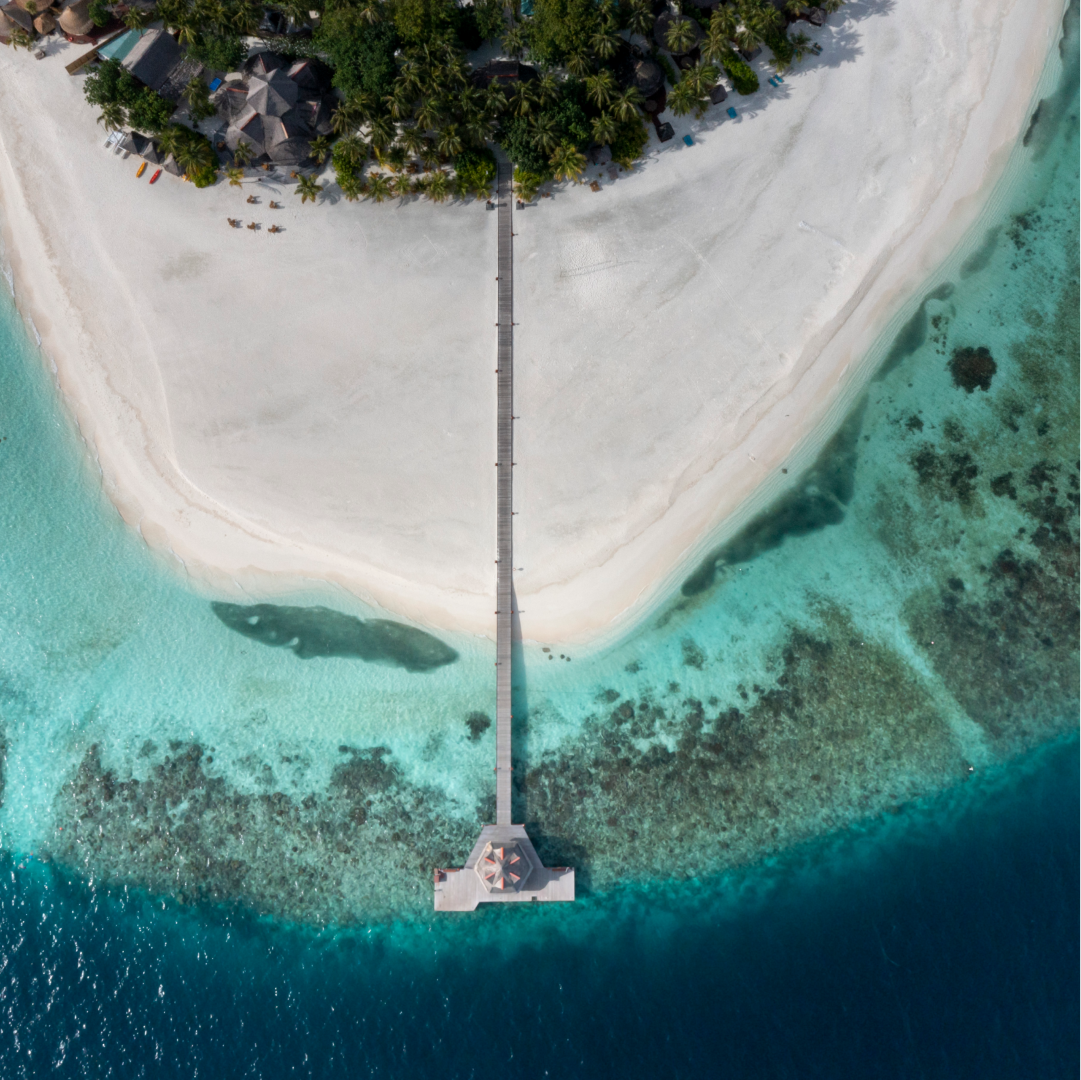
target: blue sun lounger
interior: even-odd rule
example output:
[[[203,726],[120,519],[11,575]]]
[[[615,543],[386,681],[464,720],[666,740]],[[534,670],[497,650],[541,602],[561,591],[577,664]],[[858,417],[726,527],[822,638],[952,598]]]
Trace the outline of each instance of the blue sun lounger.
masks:
[[[683,135],[683,142],[688,146],[693,146],[693,140],[690,135]]]
[[[727,109],[727,115],[732,119],[737,119],[737,113],[733,106]]]

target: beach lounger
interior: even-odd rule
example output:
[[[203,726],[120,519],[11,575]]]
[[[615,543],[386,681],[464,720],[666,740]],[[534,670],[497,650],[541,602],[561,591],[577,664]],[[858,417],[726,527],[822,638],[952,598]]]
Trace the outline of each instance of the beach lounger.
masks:
[[[693,138],[689,135],[684,135],[683,140],[684,144],[689,147],[693,145]]]
[[[784,82],[783,76],[779,74],[774,76],[777,84],[780,84]]]
[[[732,119],[737,119],[737,111],[732,107],[727,108],[727,115]]]
[[[162,173],[162,169],[158,168],[151,177],[149,181],[150,184],[154,184],[158,179]]]
[[[208,89],[211,94],[218,89],[222,84],[222,79],[216,77],[210,82]]]
[[[776,77],[770,77],[768,80],[769,84],[775,87],[779,86],[779,82],[776,79]]]
[[[141,177],[145,171],[147,167],[147,163],[145,161],[140,164],[136,174],[137,178]]]

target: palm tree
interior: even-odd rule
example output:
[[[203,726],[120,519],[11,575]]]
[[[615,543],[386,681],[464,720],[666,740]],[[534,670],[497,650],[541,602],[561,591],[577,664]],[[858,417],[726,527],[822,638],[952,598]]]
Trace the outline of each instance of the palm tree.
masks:
[[[360,17],[364,19],[372,25],[381,20],[382,15],[381,8],[381,0],[362,0],[357,9]]]
[[[620,121],[628,121],[634,119],[638,113],[638,109],[643,103],[644,99],[642,93],[635,86],[630,86],[612,100],[612,112]]]
[[[432,130],[438,126],[441,118],[441,112],[437,100],[434,96],[428,96],[422,100],[416,111],[417,126],[423,131]]]
[[[587,96],[598,108],[602,109],[606,107],[615,95],[617,91],[617,83],[610,69],[603,69],[597,73],[585,79]]]
[[[391,187],[394,194],[400,198],[403,198],[413,193],[413,183],[412,178],[405,174],[401,174],[394,177],[391,182]]]
[[[502,40],[502,45],[505,52],[512,57],[519,58],[525,53],[528,47],[528,40],[525,29],[521,24],[515,24],[507,31]]]
[[[798,17],[807,5],[805,0],[786,0],[785,7],[786,12],[794,17]]]
[[[804,32],[798,32],[789,39],[793,52],[792,54],[794,62],[799,62],[803,60],[810,49],[811,40]]]
[[[592,69],[592,64],[590,59],[586,53],[579,51],[571,54],[566,61],[566,68],[573,75],[579,77],[583,77],[589,73]]]
[[[166,157],[172,154],[175,159],[178,155],[179,149],[184,137],[181,128],[174,124],[165,128],[158,137],[158,143],[161,154]]]
[[[315,203],[322,194],[324,187],[319,184],[314,176],[310,175],[303,175],[298,178],[298,183],[294,193],[300,195],[302,204],[311,201]]]
[[[435,146],[434,141],[426,139],[425,144],[420,153],[421,160],[426,170],[433,168],[438,163],[440,155]]]
[[[311,156],[318,164],[322,164],[330,154],[331,150],[331,142],[329,138],[324,135],[317,135],[311,142]]]
[[[702,97],[716,84],[720,77],[720,69],[714,65],[707,63],[700,63],[684,73],[681,82],[690,84],[693,89],[693,93],[698,97]]]
[[[682,55],[689,51],[694,45],[697,39],[694,23],[689,17],[679,17],[671,21],[665,34],[665,41],[670,51],[675,55]]]
[[[123,20],[125,26],[129,29],[137,30],[145,28],[151,20],[151,10],[134,6],[128,8]]]
[[[667,94],[667,107],[677,116],[686,115],[699,105],[699,96],[695,87],[692,82],[684,78]]]
[[[634,33],[645,36],[651,33],[655,21],[650,0],[634,0],[631,7],[629,28]]]
[[[126,122],[126,112],[123,106],[116,102],[106,102],[102,107],[102,112],[97,121],[102,124],[110,131],[120,130]],[[12,43],[15,48],[15,35],[13,31],[12,36]]]
[[[478,148],[486,145],[492,133],[492,124],[487,118],[480,114],[474,114],[468,117],[463,125],[463,129],[468,141]]]
[[[437,203],[442,203],[449,197],[451,190],[450,177],[444,170],[436,170],[426,182],[425,193],[428,198]]]
[[[536,97],[532,86],[529,82],[519,81],[513,90],[510,99],[511,108],[515,115],[524,116],[530,113],[536,103]]]
[[[244,174],[243,170],[234,166],[226,168],[225,172],[230,186],[241,187]]]
[[[406,163],[407,155],[405,147],[399,144],[395,144],[389,148],[383,156],[383,160],[393,173],[397,174],[403,169]]]
[[[595,55],[605,61],[610,58],[617,52],[621,39],[606,25],[599,28],[590,38],[590,46]]]
[[[714,10],[711,16],[709,29],[702,50],[703,56],[710,60],[719,61],[731,50],[731,43],[735,38],[738,28],[738,19],[731,6],[723,5]]]
[[[203,138],[189,137],[179,139],[179,144],[174,151],[174,157],[183,173],[190,176],[200,170],[212,165],[214,161],[213,151],[209,143]]]
[[[396,120],[400,120],[411,115],[414,99],[400,83],[393,87],[392,92],[383,98],[383,103],[391,117]]]
[[[550,162],[556,180],[570,180],[577,183],[580,176],[586,166],[586,158],[576,147],[563,145],[557,148],[550,158]]]
[[[356,134],[350,134],[339,139],[334,148],[334,156],[337,161],[339,157],[344,161],[354,166],[359,166],[367,156],[368,144]]]
[[[463,145],[457,125],[451,124],[440,130],[437,139],[437,147],[441,155],[445,158],[452,158],[461,152]]]
[[[364,191],[367,186],[358,174],[354,173],[340,177],[338,181],[341,190],[346,200],[352,202],[357,200]]]
[[[535,196],[541,181],[540,177],[536,174],[527,172],[519,168],[514,169],[514,190],[518,197],[525,202],[531,202]]]
[[[396,127],[393,121],[388,115],[374,116],[369,123],[369,137],[374,148],[383,149],[392,143],[396,135]]]
[[[246,141],[240,141],[233,152],[233,157],[236,164],[242,168],[250,164],[255,155],[253,147],[251,143]]]
[[[827,14],[832,14],[840,10],[846,1],[847,0],[820,0],[819,4]]]
[[[554,72],[548,71],[536,83],[536,95],[538,103],[542,109],[554,103],[558,100],[560,92],[560,80]]]
[[[549,114],[541,114],[534,122],[532,128],[532,136],[534,145],[547,156],[551,155],[560,144],[560,136],[559,127],[555,117]]]
[[[392,190],[390,181],[388,177],[382,174],[375,174],[370,177],[367,187],[366,194],[376,202],[381,203],[392,195]]]
[[[425,144],[425,139],[423,131],[419,126],[411,126],[403,129],[400,134],[399,139],[401,144],[409,155],[417,158],[421,153]]]
[[[592,122],[592,133],[595,142],[602,145],[611,143],[617,136],[619,129],[619,123],[610,112],[604,112]]]

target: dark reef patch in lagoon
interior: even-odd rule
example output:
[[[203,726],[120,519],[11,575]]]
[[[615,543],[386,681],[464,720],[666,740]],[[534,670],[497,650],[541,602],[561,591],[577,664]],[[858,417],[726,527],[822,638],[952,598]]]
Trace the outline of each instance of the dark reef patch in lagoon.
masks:
[[[698,595],[712,587],[719,566],[745,563],[778,546],[789,536],[801,536],[841,522],[844,517],[844,509],[852,499],[858,458],[857,448],[867,401],[865,397],[851,411],[839,429],[824,447],[795,489],[782,496],[768,511],[755,518],[729,542],[712,552],[684,582],[680,591],[685,598]]]
[[[324,607],[299,607],[264,604],[245,606],[213,601],[211,606],[216,616],[230,629],[271,647],[289,647],[299,658],[330,657],[352,658],[400,667],[412,672],[426,672],[454,662],[459,657],[455,650],[427,632],[388,620],[361,620]]]
[[[949,362],[949,369],[955,387],[964,389],[968,394],[978,389],[986,392],[990,390],[992,380],[998,369],[990,352],[985,346],[973,347],[956,348]]]

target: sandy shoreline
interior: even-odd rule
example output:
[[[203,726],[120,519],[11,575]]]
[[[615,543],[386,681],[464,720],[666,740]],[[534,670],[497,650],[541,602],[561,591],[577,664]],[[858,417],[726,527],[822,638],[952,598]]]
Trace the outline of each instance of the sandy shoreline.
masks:
[[[821,34],[825,54],[787,77],[782,90],[735,101],[741,121],[673,122],[697,144],[667,143],[638,170],[593,194],[583,186],[516,215],[517,505],[517,588],[525,636],[546,641],[585,640],[627,623],[709,543],[740,522],[820,445],[825,420],[866,377],[864,360],[877,336],[973,223],[1018,138],[1061,17],[1061,4],[964,3],[950,12],[925,0],[905,6],[856,3]],[[263,202],[283,194],[282,236],[231,234],[223,219],[249,209],[225,184],[203,193],[165,177],[153,189],[134,180],[134,166],[102,150],[103,132],[64,67],[76,46],[42,60],[0,49],[0,214],[19,307],[32,318],[118,509],[152,546],[173,551],[196,579],[218,593],[267,596],[307,579],[328,579],[389,610],[436,627],[486,633],[493,629],[495,219],[479,206],[300,205],[288,188],[263,192]]]

